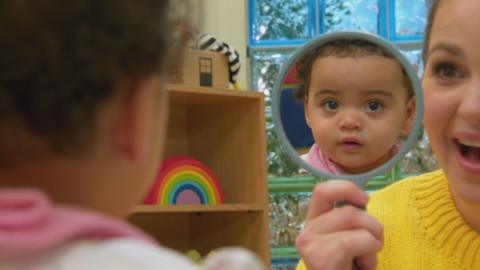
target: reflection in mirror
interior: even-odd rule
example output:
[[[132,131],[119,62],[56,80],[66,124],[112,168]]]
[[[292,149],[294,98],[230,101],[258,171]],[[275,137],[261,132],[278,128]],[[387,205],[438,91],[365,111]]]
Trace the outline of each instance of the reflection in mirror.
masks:
[[[308,49],[294,55],[281,81],[279,104],[280,122],[288,142],[303,162],[324,173],[334,175],[357,175],[371,172],[393,159],[405,145],[406,140],[412,132],[417,108],[416,97],[418,82],[413,83],[415,72],[405,59],[399,59],[400,53],[392,52],[392,48],[386,48],[378,42],[373,42],[371,36],[367,39],[361,34],[357,34],[352,37],[345,35],[338,38],[307,45]]]

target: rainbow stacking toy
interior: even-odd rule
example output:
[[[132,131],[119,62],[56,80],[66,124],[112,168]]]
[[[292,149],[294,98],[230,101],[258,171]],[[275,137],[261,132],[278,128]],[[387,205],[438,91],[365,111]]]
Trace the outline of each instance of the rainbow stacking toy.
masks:
[[[213,205],[223,203],[224,200],[223,193],[215,176],[211,170],[199,161],[188,157],[181,156],[171,158],[164,161],[151,190],[144,201],[145,204],[173,205],[178,204],[209,204]]]

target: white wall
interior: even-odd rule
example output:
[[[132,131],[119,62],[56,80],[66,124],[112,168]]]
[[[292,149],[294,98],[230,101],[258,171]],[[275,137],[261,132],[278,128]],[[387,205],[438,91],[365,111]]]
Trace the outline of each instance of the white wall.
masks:
[[[199,17],[200,24],[199,29],[202,32],[206,32],[210,33],[218,39],[234,47],[240,55],[242,64],[239,75],[238,80],[242,89],[246,89],[249,88],[248,79],[247,46],[248,42],[247,25],[247,0],[190,0],[195,11],[195,17]]]

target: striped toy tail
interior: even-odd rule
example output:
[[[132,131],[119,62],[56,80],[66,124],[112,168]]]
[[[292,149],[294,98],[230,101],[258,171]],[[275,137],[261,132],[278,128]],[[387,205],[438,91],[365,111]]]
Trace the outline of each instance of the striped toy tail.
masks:
[[[238,75],[241,65],[240,61],[240,57],[237,51],[231,46],[226,43],[221,42],[211,35],[212,34],[205,33],[198,38],[197,42],[196,47],[202,50],[207,50],[219,52],[227,56],[229,65],[229,79],[230,83],[236,85]]]

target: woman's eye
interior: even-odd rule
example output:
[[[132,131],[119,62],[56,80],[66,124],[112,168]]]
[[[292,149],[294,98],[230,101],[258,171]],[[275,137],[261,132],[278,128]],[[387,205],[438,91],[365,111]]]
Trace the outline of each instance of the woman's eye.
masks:
[[[454,65],[449,63],[443,63],[439,64],[434,67],[434,71],[436,76],[442,79],[454,79],[461,78],[463,77],[463,73]]]
[[[336,111],[338,109],[339,105],[336,101],[330,100],[323,102],[323,104],[322,104],[324,108],[328,111]]]
[[[376,112],[380,111],[383,107],[383,106],[380,102],[376,101],[369,101],[366,105],[366,110],[369,112]]]

